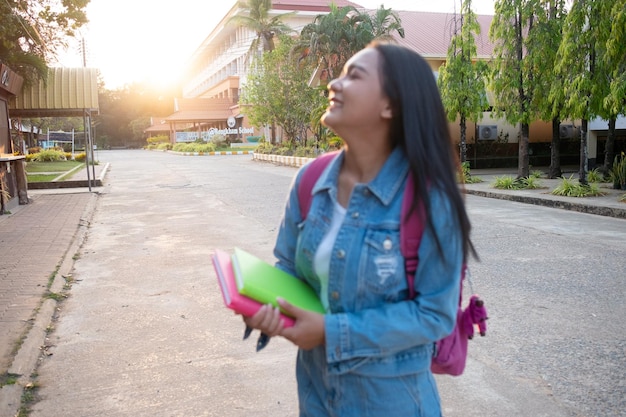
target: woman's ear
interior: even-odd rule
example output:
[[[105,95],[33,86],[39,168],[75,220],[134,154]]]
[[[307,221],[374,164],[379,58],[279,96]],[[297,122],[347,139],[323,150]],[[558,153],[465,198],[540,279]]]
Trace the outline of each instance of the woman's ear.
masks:
[[[387,102],[381,112],[381,117],[384,119],[391,119],[393,116],[391,107],[389,102]]]

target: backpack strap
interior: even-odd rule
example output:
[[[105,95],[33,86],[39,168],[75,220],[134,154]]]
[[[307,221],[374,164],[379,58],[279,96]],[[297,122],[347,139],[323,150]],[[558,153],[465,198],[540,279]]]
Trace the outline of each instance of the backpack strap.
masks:
[[[409,292],[409,298],[412,299],[416,296],[414,285],[414,279],[418,263],[418,252],[424,230],[424,212],[423,205],[419,204],[417,210],[413,211],[408,217],[414,198],[414,183],[412,175],[410,173],[407,179],[402,202],[401,213],[400,238],[401,252],[404,258],[405,266],[405,271]]]
[[[300,207],[301,218],[304,220],[307,216],[310,206],[312,198],[312,191],[321,174],[331,161],[340,151],[335,151],[323,154],[315,158],[307,167],[302,174],[297,190],[298,199]]]

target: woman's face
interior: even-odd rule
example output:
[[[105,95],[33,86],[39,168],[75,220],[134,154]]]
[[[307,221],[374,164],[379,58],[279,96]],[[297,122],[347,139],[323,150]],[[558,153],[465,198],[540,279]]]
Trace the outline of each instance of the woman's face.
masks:
[[[380,57],[378,51],[373,48],[366,48],[354,55],[346,64],[339,78],[332,81],[328,86],[330,103],[321,119],[323,124],[342,136],[351,130],[369,129],[383,123],[387,124],[391,116],[389,101],[382,91],[382,85],[379,73],[379,63]]]

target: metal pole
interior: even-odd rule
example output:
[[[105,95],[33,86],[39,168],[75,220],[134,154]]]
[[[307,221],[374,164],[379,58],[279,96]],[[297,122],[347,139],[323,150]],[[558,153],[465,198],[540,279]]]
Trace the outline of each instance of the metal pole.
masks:
[[[83,114],[84,132],[85,154],[85,158],[87,177],[89,192],[91,192],[92,191],[91,186],[91,180],[89,166],[90,159],[89,156],[88,146],[87,131],[88,131],[87,126],[87,122],[86,111],[84,110]]]

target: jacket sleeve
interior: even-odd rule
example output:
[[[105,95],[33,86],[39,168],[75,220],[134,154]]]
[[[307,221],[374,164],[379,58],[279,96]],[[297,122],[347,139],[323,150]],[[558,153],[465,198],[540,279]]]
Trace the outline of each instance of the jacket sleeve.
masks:
[[[299,225],[302,221],[300,211],[297,189],[304,167],[302,167],[294,177],[291,184],[284,210],[283,216],[280,222],[276,242],[274,249],[274,255],[277,260],[275,266],[295,276],[296,276],[295,265],[295,257],[296,247],[299,230]]]

